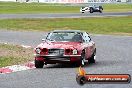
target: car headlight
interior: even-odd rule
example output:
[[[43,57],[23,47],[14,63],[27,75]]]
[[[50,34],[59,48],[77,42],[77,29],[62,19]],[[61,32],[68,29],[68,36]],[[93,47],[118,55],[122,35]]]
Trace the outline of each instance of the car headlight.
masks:
[[[79,52],[75,49],[74,48],[73,53],[74,55],[78,53]]]
[[[36,48],[36,53],[39,54],[40,54],[41,50],[40,48]]]

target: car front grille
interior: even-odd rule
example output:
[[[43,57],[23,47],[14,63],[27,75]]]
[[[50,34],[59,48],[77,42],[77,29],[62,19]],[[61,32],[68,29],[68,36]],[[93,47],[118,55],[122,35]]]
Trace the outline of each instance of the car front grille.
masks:
[[[48,52],[49,55],[58,55],[59,56],[64,54],[64,49],[49,49]]]

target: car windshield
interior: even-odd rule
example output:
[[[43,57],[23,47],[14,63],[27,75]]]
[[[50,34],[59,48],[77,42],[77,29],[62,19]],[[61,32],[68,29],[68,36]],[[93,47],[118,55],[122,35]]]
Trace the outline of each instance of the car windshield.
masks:
[[[75,32],[51,32],[53,33],[49,33],[46,39],[49,41],[58,41],[65,42],[63,41],[76,42],[82,42],[82,37],[81,33]]]

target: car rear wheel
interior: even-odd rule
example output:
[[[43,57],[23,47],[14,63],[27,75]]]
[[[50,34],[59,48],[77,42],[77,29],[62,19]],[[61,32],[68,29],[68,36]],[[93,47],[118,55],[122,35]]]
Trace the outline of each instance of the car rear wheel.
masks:
[[[44,62],[43,61],[35,60],[35,67],[38,68],[43,68],[44,64]]]
[[[96,48],[95,50],[91,57],[88,61],[90,63],[95,63],[96,55]]]

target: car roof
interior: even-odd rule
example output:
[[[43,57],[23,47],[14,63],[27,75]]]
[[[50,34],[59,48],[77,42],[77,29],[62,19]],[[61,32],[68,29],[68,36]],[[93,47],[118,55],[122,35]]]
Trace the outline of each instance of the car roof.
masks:
[[[52,32],[82,32],[79,30],[55,30]]]

